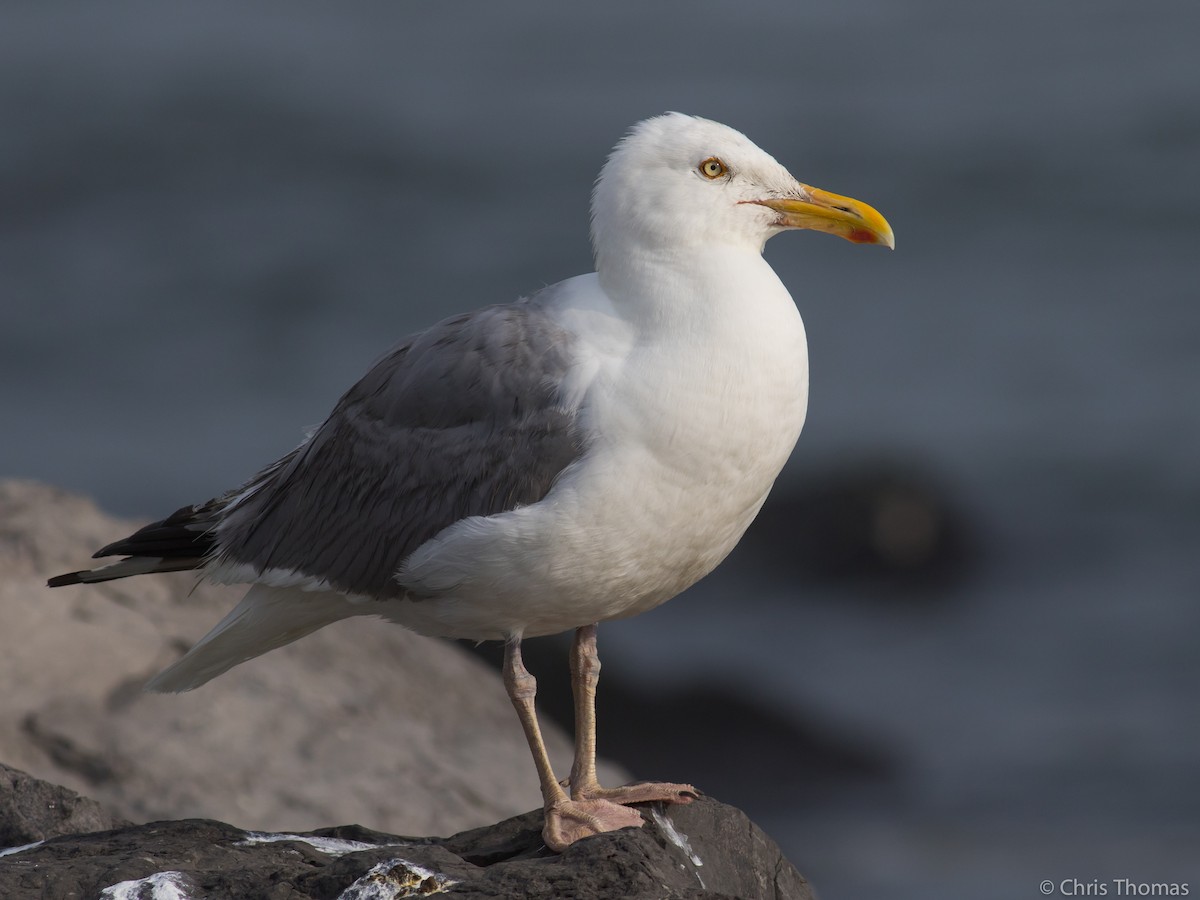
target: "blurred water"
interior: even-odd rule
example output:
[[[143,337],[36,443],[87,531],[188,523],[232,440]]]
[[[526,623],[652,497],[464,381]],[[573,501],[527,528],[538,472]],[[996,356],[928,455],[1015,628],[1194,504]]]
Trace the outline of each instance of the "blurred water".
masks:
[[[715,673],[796,710],[813,707],[894,749],[904,764],[897,789],[758,815],[827,898],[1035,897],[1041,879],[1198,881],[1200,758],[1197,575],[1200,315],[1194,245],[1200,234],[1200,8],[1181,0],[964,3],[611,3],[595,10],[542,2],[470,7],[428,4],[211,3],[182,9],[118,0],[108,3],[9,4],[0,17],[0,474],[33,476],[92,494],[114,512],[151,516],[221,491],[285,450],[393,340],[447,313],[509,299],[590,268],[586,213],[589,185],[612,142],[635,120],[670,108],[710,116],[744,130],[803,180],[872,202],[896,226],[898,251],[887,255],[812,235],[783,235],[767,251],[806,315],[813,362],[812,412],[784,490],[848,457],[901,459],[932,473],[974,517],[984,548],[980,569],[934,609],[867,604],[852,587],[799,588],[777,574],[734,565],[658,612],[605,629],[606,660],[656,683]]]

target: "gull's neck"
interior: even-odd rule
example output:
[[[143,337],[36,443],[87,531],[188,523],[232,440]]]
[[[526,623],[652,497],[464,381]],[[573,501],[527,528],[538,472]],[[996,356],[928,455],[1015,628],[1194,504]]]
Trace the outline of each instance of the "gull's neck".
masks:
[[[722,246],[656,248],[630,247],[619,253],[598,256],[598,282],[619,315],[644,334],[662,332],[684,335],[728,328],[731,321],[762,317],[772,308],[791,316],[796,313],[789,294],[757,248],[733,244]]]

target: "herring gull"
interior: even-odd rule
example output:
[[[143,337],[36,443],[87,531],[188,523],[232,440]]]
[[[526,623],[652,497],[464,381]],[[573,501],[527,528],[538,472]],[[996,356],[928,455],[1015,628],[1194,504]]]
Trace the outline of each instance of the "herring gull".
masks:
[[[799,436],[807,412],[808,376],[805,329],[790,294],[761,255],[766,240],[785,229],[815,229],[858,242],[895,246],[888,222],[868,205],[804,185],[743,134],[710,120],[672,113],[639,122],[613,149],[596,183],[590,213],[596,272],[564,280],[523,299],[446,319],[398,344],[338,401],[329,417],[292,451],[225,495],[175,512],[94,554],[126,557],[107,566],[53,577],[51,587],[151,573],[195,569],[214,581],[251,585],[243,600],[194,647],[146,685],[150,691],[189,691],[241,663],[348,616],[377,615],[428,636],[505,642],[503,678],[534,758],[544,802],[546,844],[559,851],[582,837],[644,822],[632,803],[689,801],[697,794],[690,785],[648,782],[603,789],[595,773],[596,623],[643,613],[676,595],[710,572],[731,551],[759,510]],[[535,682],[521,662],[522,639],[575,629],[569,665],[576,709],[576,749],[569,779],[560,785],[547,758],[534,709]]]

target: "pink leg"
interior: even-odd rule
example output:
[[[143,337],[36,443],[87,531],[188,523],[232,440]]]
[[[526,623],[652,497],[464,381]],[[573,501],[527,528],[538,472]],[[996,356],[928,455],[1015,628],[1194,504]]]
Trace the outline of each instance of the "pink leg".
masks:
[[[503,672],[504,684],[520,720],[537,769],[544,802],[544,839],[551,850],[560,851],[581,838],[626,827],[640,827],[644,822],[639,813],[606,799],[596,798],[569,798],[554,776],[537,720],[535,708],[536,681],[523,665],[518,637],[506,642]]]
[[[658,801],[673,803],[688,803],[698,795],[692,785],[655,782],[644,782],[608,789],[601,787],[597,779],[595,766],[596,744],[595,693],[601,667],[596,646],[596,624],[577,629],[571,651],[570,661],[575,712],[575,756],[569,780],[572,798],[576,800],[608,800],[622,805]]]

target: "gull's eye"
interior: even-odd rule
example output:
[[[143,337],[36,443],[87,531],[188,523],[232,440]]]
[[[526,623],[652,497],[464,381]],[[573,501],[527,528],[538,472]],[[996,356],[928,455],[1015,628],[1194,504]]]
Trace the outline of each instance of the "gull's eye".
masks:
[[[728,174],[728,168],[721,160],[715,157],[710,157],[699,164],[698,171],[705,177],[711,180],[714,180]]]

